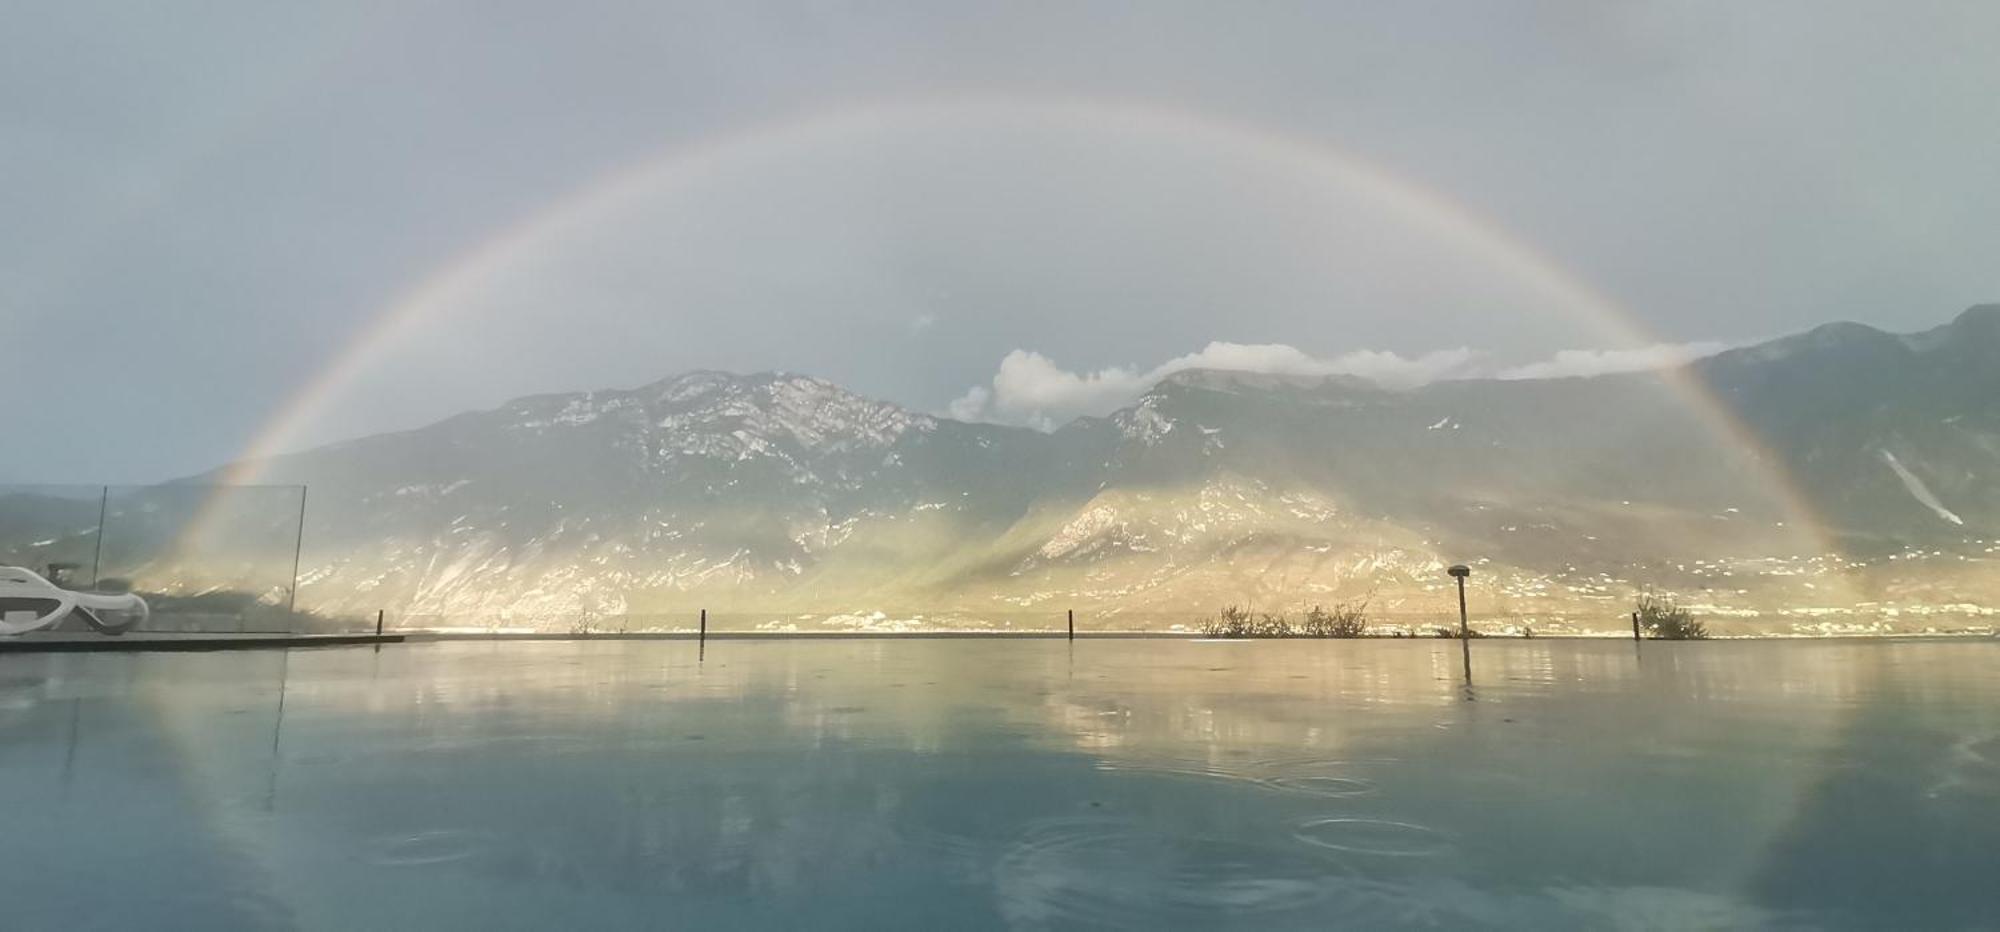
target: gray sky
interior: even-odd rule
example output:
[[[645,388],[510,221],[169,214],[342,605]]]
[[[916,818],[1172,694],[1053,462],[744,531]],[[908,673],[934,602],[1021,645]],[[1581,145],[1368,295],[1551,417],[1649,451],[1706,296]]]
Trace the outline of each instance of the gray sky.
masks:
[[[1085,4],[553,4],[10,4],[0,42],[0,390],[8,405],[0,481],[147,481],[201,470],[234,457],[392,306],[417,307],[393,338],[376,340],[279,440],[292,445],[414,425],[520,394],[641,384],[691,367],[801,370],[916,407],[1028,422],[1116,403],[1127,384],[1176,365],[1230,359],[1306,371],[1362,371],[1398,380],[1552,365],[1562,349],[1673,355],[1651,343],[1740,343],[1845,318],[1903,331],[1935,325],[2000,289],[2000,4],[1984,2]],[[1530,254],[1630,311],[1639,327],[1613,326],[1522,266]]]

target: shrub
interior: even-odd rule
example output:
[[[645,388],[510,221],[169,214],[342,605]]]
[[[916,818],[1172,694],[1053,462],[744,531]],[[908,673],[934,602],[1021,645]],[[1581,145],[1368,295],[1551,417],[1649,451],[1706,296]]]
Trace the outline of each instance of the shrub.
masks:
[[[1205,620],[1202,625],[1203,633],[1209,637],[1248,637],[1253,620],[1249,612],[1237,606],[1225,607],[1217,617]]]
[[[1217,616],[1203,621],[1200,628],[1205,636],[1215,638],[1358,638],[1367,636],[1366,601],[1359,603],[1339,603],[1331,607],[1315,606],[1306,612],[1301,622],[1295,626],[1285,614],[1255,613],[1238,606],[1225,607]]]
[[[1300,633],[1309,637],[1332,638],[1358,638],[1366,635],[1366,601],[1358,604],[1338,603],[1329,610],[1317,605],[1307,612],[1300,626]]]
[[[1641,627],[1649,633],[1651,637],[1659,639],[1702,639],[1708,636],[1704,623],[1694,618],[1690,610],[1681,606],[1671,598],[1644,593],[1637,599],[1636,609]]]
[[[1202,629],[1205,636],[1220,638],[1279,638],[1293,636],[1293,628],[1284,616],[1265,613],[1256,614],[1237,606],[1228,606],[1218,616],[1203,622]]]
[[[1294,630],[1285,615],[1275,615],[1268,613],[1261,613],[1257,617],[1252,629],[1251,637],[1280,638],[1294,636]]]

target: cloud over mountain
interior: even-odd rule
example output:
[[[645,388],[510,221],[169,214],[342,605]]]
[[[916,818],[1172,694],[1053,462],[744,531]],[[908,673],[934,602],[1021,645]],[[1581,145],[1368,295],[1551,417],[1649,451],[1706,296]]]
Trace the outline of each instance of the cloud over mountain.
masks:
[[[1715,342],[1691,342],[1687,343],[1663,343],[1631,349],[1572,349],[1559,351],[1549,359],[1502,370],[1497,377],[1511,379],[1540,379],[1589,376],[1667,368],[1684,364],[1728,349],[1727,344]]]
[[[947,413],[957,419],[1033,426],[1049,431],[1078,416],[1107,414],[1133,402],[1159,381],[1175,373],[1192,369],[1212,369],[1292,376],[1353,376],[1393,389],[1413,388],[1441,380],[1476,378],[1524,379],[1599,375],[1656,369],[1682,364],[1727,348],[1723,343],[1665,343],[1629,349],[1576,349],[1559,351],[1548,359],[1511,367],[1501,366],[1486,353],[1465,347],[1436,350],[1409,357],[1392,351],[1363,349],[1323,358],[1286,344],[1250,344],[1216,341],[1193,353],[1178,356],[1147,369],[1117,366],[1090,371],[1069,370],[1038,351],[1017,349],[1004,356],[989,384],[975,386],[950,404]]]

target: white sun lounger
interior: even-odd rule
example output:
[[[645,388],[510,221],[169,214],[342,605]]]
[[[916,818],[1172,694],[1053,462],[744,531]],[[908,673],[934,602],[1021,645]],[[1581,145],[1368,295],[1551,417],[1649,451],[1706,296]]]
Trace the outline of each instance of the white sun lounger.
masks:
[[[74,612],[93,629],[107,635],[121,634],[141,624],[149,615],[149,607],[143,599],[133,594],[80,592],[60,588],[33,571],[20,567],[0,566],[0,636],[10,636],[53,627]]]

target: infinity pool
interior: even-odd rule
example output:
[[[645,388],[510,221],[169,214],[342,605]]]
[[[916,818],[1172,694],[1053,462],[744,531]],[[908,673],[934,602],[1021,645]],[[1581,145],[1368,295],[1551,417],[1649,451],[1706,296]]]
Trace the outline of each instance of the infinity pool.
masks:
[[[711,642],[703,659],[692,642],[458,642],[289,652],[0,656],[0,908],[7,928],[911,928],[1521,928],[1994,927],[2000,911],[2000,642],[1478,642],[1468,689],[1452,641],[1289,642],[878,640]]]

